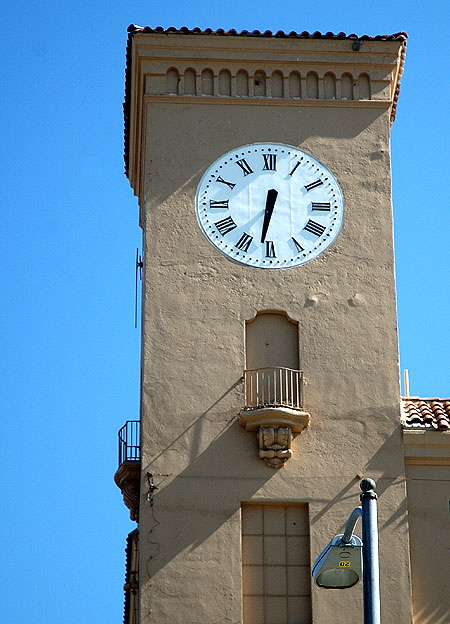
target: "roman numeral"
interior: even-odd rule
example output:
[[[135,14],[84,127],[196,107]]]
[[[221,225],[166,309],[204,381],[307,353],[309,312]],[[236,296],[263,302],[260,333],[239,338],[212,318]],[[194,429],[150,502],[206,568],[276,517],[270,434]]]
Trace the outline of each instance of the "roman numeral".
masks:
[[[276,154],[262,154],[264,159],[264,165],[263,170],[276,170]]]
[[[228,209],[229,207],[229,201],[228,199],[226,200],[218,200],[220,201],[211,200],[209,205],[210,209]]]
[[[292,237],[292,241],[293,241],[296,248],[299,253],[304,251],[304,249],[298,242],[294,237]]]
[[[323,185],[323,181],[320,179],[306,185],[305,186],[306,190],[309,191],[321,185]]]
[[[244,176],[246,176],[252,173],[253,173],[253,171],[245,159],[241,159],[241,160],[236,161],[236,163],[242,170],[244,174]]]
[[[291,172],[290,171],[289,175],[292,176],[296,170],[300,165],[301,164],[299,160],[295,165]]]
[[[331,203],[329,202],[312,202],[312,210],[315,211],[330,211],[331,207]]]
[[[220,176],[215,180],[218,182],[226,185],[231,189],[233,189],[234,188],[236,184],[229,182],[225,180]]]
[[[313,234],[318,237],[319,237],[325,232],[326,228],[326,226],[324,226],[310,219],[307,223],[303,229]]]
[[[241,250],[245,252],[247,252],[250,245],[253,239],[253,237],[248,234],[244,232],[243,234],[235,246],[236,247]]]
[[[214,224],[221,235],[223,236],[237,227],[236,223],[233,220],[230,216],[229,216],[225,218],[214,223]]]
[[[273,241],[269,241],[267,240],[265,241],[266,245],[266,257],[272,258],[276,258],[275,249]]]

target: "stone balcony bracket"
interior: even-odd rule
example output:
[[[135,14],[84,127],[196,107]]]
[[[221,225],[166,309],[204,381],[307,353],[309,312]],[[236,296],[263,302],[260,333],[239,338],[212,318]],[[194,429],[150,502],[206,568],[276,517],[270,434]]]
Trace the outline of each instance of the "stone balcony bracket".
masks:
[[[281,468],[292,455],[291,445],[293,437],[309,425],[310,419],[310,414],[301,410],[278,406],[276,407],[258,407],[246,408],[240,412],[239,424],[244,427],[246,431],[256,431],[259,447],[259,458],[264,460],[270,468]]]
[[[124,503],[130,511],[130,520],[138,522],[139,520],[139,509],[140,487],[141,465],[141,461],[124,461],[119,467],[114,476],[114,480],[116,484],[120,489],[122,493]]]

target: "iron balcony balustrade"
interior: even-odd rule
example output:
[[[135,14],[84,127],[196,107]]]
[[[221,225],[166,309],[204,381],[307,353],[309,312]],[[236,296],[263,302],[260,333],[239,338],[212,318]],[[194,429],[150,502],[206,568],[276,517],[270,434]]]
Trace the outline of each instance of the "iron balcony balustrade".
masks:
[[[273,407],[287,407],[293,409],[302,409],[303,405],[303,373],[298,370],[282,367],[267,367],[256,369],[248,369],[244,371],[245,393],[245,405],[246,409],[252,408]]]
[[[124,461],[140,461],[140,421],[127,421],[121,428],[118,433],[118,466],[120,467]]]
[[[139,512],[139,497],[140,487],[141,461],[140,432],[140,421],[127,421],[118,432],[118,469],[114,477],[115,483],[121,490],[124,502],[130,511],[130,518],[138,522]]]

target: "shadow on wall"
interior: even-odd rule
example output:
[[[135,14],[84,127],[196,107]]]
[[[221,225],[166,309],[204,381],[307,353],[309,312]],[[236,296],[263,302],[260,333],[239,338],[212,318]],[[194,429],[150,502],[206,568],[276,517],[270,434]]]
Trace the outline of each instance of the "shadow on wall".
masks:
[[[195,559],[195,549],[223,527],[222,533],[230,539],[236,539],[236,524],[231,519],[236,514],[236,523],[240,526],[240,501],[250,500],[263,485],[277,473],[272,469],[268,469],[264,462],[256,460],[258,449],[256,432],[253,436],[254,451],[252,448],[252,434],[243,431],[238,422],[237,415],[230,405],[236,405],[236,400],[228,396],[235,392],[242,393],[242,378],[233,383],[221,396],[214,400],[202,414],[196,418],[164,448],[158,450],[144,469],[149,477],[149,481],[141,486],[142,495],[148,499],[141,511],[141,528],[145,527],[146,534],[141,532],[141,549],[147,562],[147,571],[151,577],[182,552],[190,552]],[[173,465],[172,458],[175,462],[182,461],[187,466],[175,477],[169,474],[162,474],[165,465]],[[159,490],[150,492],[152,480]],[[164,543],[164,549],[159,547]]]
[[[206,420],[208,420],[210,412],[215,408],[231,394],[237,391],[242,395],[243,377],[238,379],[201,414],[196,418],[177,436],[172,439],[170,443],[163,448],[159,447],[155,455],[152,456],[150,460],[152,464],[169,452],[177,452],[177,447],[181,441],[189,444],[190,448],[189,457],[189,462],[194,462],[198,457],[200,453],[200,441],[202,438],[202,430]],[[224,421],[222,428],[216,436],[218,439],[225,432],[236,419],[236,415],[232,414],[229,418]],[[215,416],[214,420],[216,429],[218,424]],[[240,402],[243,404],[243,397]],[[153,469],[148,468],[149,472]],[[214,444],[214,440],[210,443]]]
[[[379,531],[389,528],[390,533],[394,531],[407,523],[407,506],[404,469],[403,449],[399,444],[399,430],[401,436],[401,426],[399,423],[399,429],[392,434],[378,450],[369,461],[366,466],[367,475],[374,474],[378,474],[376,492],[381,500],[384,492],[390,487],[396,487],[401,486],[404,490],[404,495],[399,505],[388,514],[384,513],[384,520],[379,521]],[[386,457],[394,458],[397,457],[398,461],[390,463],[386,468]]]
[[[184,104],[181,114],[178,106],[166,107],[163,114],[156,108],[148,121],[152,127],[148,130],[153,138],[152,145],[158,145],[170,127],[171,145],[190,145],[189,150],[171,149],[169,164],[166,153],[156,150],[151,152],[151,168],[149,182],[149,199],[155,206],[168,200],[176,188],[182,196],[196,186],[205,168],[226,152],[247,144],[264,141],[274,141],[296,146],[307,151],[314,149],[313,145],[319,136],[321,145],[330,146],[341,140],[341,152],[345,152],[346,158],[353,160],[360,157],[360,152],[354,142],[355,137],[365,135],[367,130],[378,118],[387,112],[382,109],[367,109],[364,115],[355,115],[352,108],[338,108],[332,116],[324,116],[319,103],[317,109],[313,107],[288,107],[278,112],[279,123],[274,125],[273,107],[261,105],[257,107],[236,104],[232,107],[220,104],[197,106],[193,104]],[[159,182],[153,189],[153,178]]]
[[[141,534],[141,545],[147,561],[147,571],[151,577],[182,552],[190,552],[195,559],[195,549],[223,527],[223,539],[235,538],[235,525],[231,519],[236,514],[236,522],[240,523],[239,514],[241,501],[251,499],[264,483],[277,473],[273,470],[268,470],[263,461],[255,466],[256,440],[255,435],[255,453],[249,452],[248,436],[243,434],[235,416],[226,427],[189,466],[176,477],[155,475],[155,483],[161,487],[153,496],[147,495],[148,505],[147,512],[151,518],[147,534]],[[199,426],[200,418],[188,428],[191,429]],[[161,543],[170,543],[170,547],[160,548]],[[246,470],[251,470],[251,478],[246,476]],[[178,510],[175,517],[173,513],[174,509]],[[230,448],[235,450],[230,456]],[[168,520],[170,515],[170,527]]]
[[[348,514],[350,514],[355,503],[355,491],[360,495],[359,482],[363,477],[374,478],[377,484],[376,489],[381,505],[383,505],[383,494],[391,487],[405,487],[405,479],[402,448],[399,441],[399,430],[395,429],[393,433],[384,441],[373,455],[366,463],[360,476],[356,476],[337,492],[331,500],[324,502],[322,509],[311,518],[311,524],[316,523],[332,509],[337,504],[341,505],[347,498],[349,502]],[[391,509],[381,506],[379,508],[379,530],[381,531],[387,528],[392,532],[407,522],[407,504],[405,492],[400,504],[396,505],[395,509]],[[340,527],[336,527],[337,532],[345,527],[347,517],[344,517]],[[356,505],[360,504],[357,499]]]

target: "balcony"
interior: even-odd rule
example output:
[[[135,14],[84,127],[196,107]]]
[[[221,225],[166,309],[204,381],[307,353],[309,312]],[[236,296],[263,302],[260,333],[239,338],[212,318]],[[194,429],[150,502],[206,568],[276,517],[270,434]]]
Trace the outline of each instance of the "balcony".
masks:
[[[130,511],[130,518],[138,523],[139,512],[140,476],[141,472],[140,439],[140,421],[127,421],[118,433],[118,469],[114,477],[115,483],[121,490],[124,502]]]
[[[269,367],[249,370],[244,371],[245,393],[245,407],[240,413],[239,423],[248,431],[258,431],[259,457],[265,460],[267,465],[273,468],[280,468],[292,455],[291,446],[293,435],[301,432],[309,424],[310,416],[303,408],[304,403],[303,392],[303,375],[302,371],[281,367]]]
[[[266,406],[279,407],[285,406],[294,409],[301,409],[303,404],[303,374],[301,371],[280,367],[273,367],[250,370],[246,370],[244,374],[246,405],[247,409],[254,408],[258,408]]]

